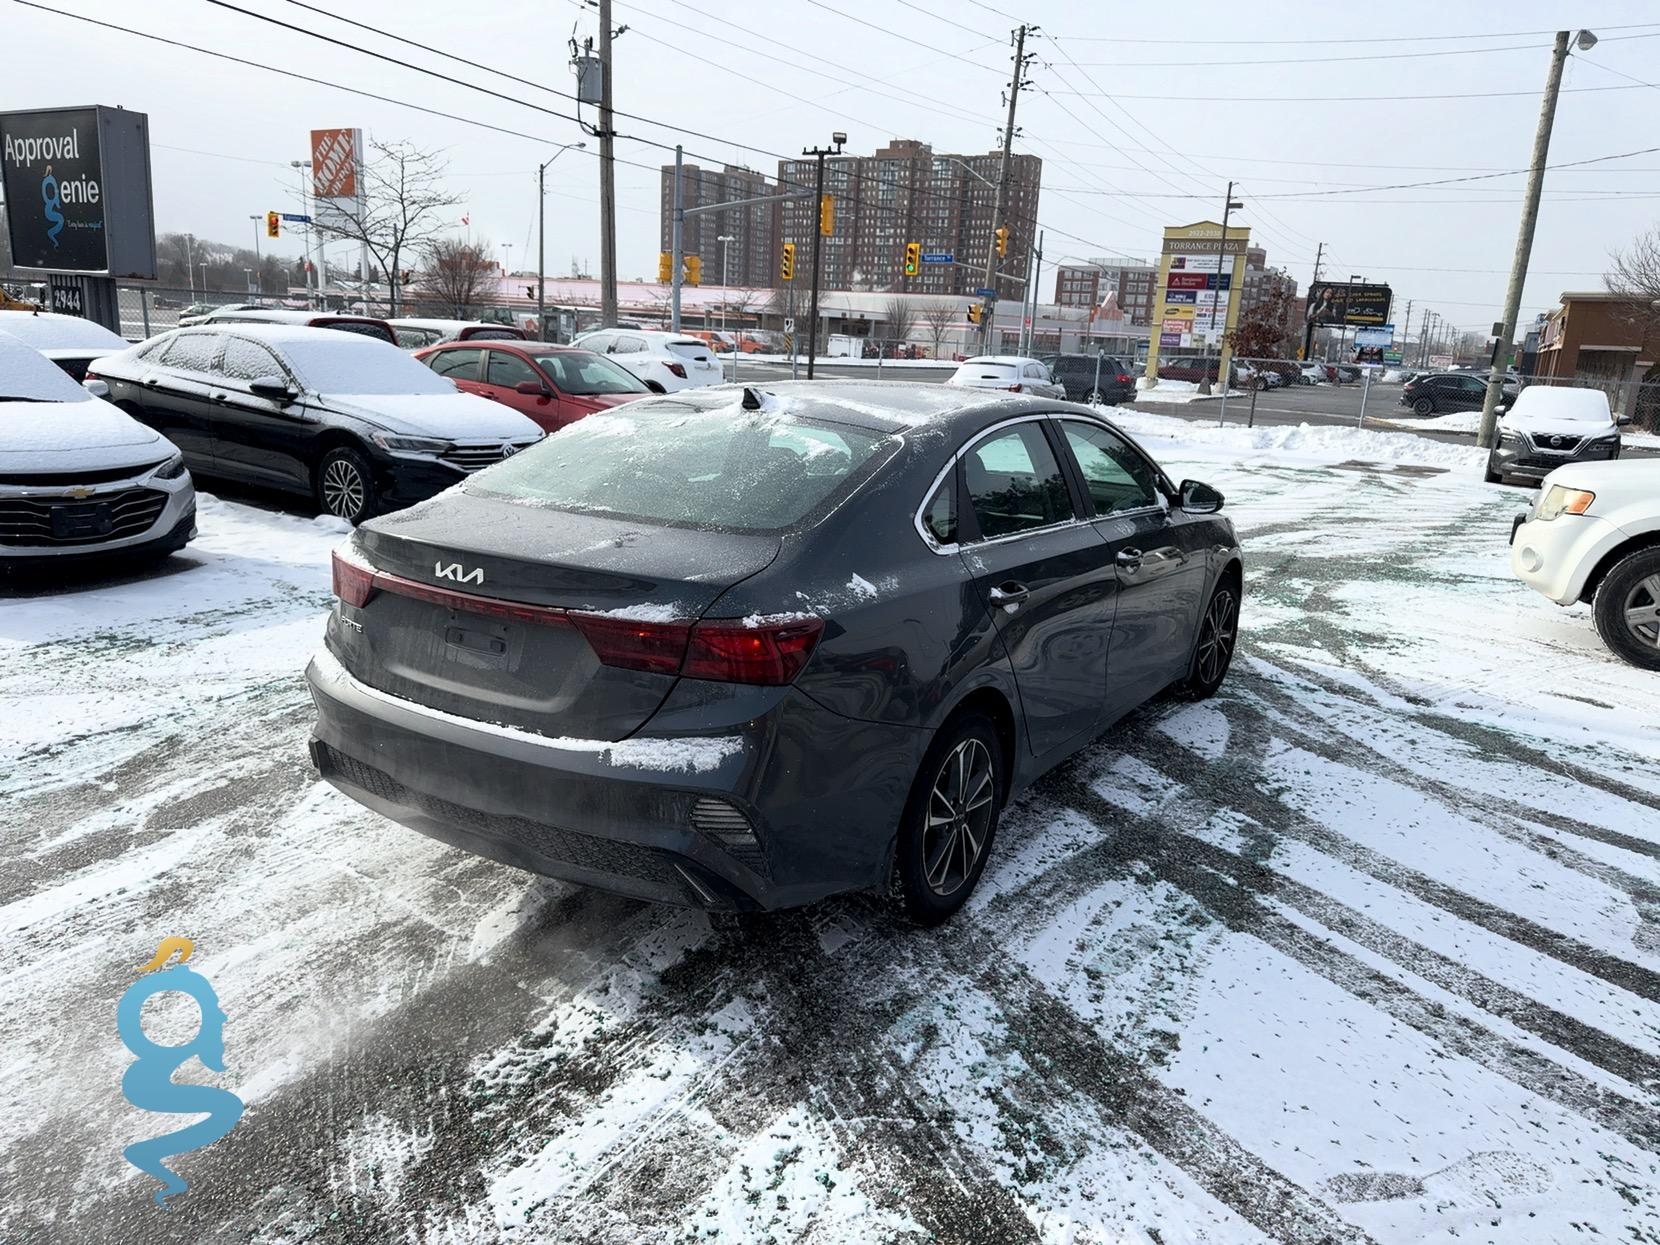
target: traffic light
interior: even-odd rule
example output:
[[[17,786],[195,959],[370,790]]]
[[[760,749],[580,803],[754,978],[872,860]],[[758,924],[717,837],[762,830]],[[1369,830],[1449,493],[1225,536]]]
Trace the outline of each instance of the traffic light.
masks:
[[[916,242],[908,242],[905,247],[904,269],[904,276],[913,277],[920,273],[920,244]]]
[[[697,255],[686,255],[683,260],[683,284],[695,286],[700,285],[701,279],[701,258]]]
[[[786,241],[782,246],[782,253],[780,271],[781,280],[786,282],[793,281],[796,251],[796,244]]]
[[[995,233],[995,247],[997,256],[1001,257],[1005,256],[1007,250],[1008,236],[1009,232],[1007,227],[998,227]]]
[[[660,252],[657,273],[657,279],[660,284],[668,284],[672,279],[672,256],[670,252]]]
[[[983,307],[978,303],[971,303],[967,310],[967,317],[969,322],[978,325],[981,321]]]
[[[268,211],[266,215],[266,230],[268,238],[278,238],[280,234],[280,214],[275,211]]]
[[[822,236],[833,236],[835,211],[834,197],[828,193],[821,196],[819,210],[819,231]]]

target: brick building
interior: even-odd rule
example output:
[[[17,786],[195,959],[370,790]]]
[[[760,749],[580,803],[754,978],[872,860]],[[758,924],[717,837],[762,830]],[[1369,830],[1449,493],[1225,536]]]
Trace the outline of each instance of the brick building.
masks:
[[[1100,306],[1111,294],[1115,294],[1125,322],[1144,327],[1151,323],[1153,295],[1157,284],[1157,266],[1142,260],[1107,258],[1093,258],[1088,263],[1061,265],[1056,271],[1055,303],[1064,307],[1083,307]]]
[[[775,282],[778,263],[780,203],[772,202],[690,216],[683,221],[682,254],[701,258],[703,285],[719,285],[722,280],[723,245],[717,239],[725,234],[735,240],[727,245],[727,279],[732,286],[768,286]],[[765,174],[731,164],[719,170],[688,164],[682,166],[682,202],[688,208],[777,194],[779,190]],[[661,173],[660,250],[672,253],[674,166],[666,165]]]
[[[1642,427],[1655,428],[1660,411],[1660,316],[1647,306],[1647,300],[1603,291],[1561,293],[1559,306],[1539,325],[1535,375],[1556,383],[1590,384],[1606,389],[1617,412],[1633,416]]]

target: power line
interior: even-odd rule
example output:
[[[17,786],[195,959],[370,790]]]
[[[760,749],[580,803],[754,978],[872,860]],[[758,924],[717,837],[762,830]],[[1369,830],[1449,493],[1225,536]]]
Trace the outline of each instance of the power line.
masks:
[[[1318,63],[1322,65],[1338,63],[1406,59],[1418,60],[1433,57],[1463,56],[1518,51],[1541,51],[1542,45],[1534,43],[1487,47],[1321,57]],[[1074,62],[1081,67],[1135,69],[1181,67],[1226,68],[1293,64],[1308,65],[1307,57],[1247,60],[1187,61],[1154,62],[1136,59],[1122,62]],[[1660,37],[1660,30],[1652,33],[1607,37],[1600,42]]]
[[[1156,101],[1283,103],[1338,102],[1408,102],[1422,100],[1438,100],[1521,97],[1537,98],[1538,90],[1517,90],[1484,92],[1364,95],[1290,96],[1236,95],[1152,94],[1110,93],[1114,98]],[[1561,93],[1587,93],[1632,90],[1638,86],[1564,87]],[[1087,95],[1091,92],[1064,92],[1071,95]]]
[[[1556,30],[1538,30],[1409,36],[1372,36],[1324,38],[1220,39],[1177,38],[1173,39],[1075,35],[1062,36],[1076,42],[1105,42],[1139,44],[1197,46],[1211,45],[1236,46],[1325,45],[1430,42],[1524,37],[1554,35]],[[1639,23],[1614,26],[1599,26],[1599,30],[1627,30],[1652,29],[1660,23]]]

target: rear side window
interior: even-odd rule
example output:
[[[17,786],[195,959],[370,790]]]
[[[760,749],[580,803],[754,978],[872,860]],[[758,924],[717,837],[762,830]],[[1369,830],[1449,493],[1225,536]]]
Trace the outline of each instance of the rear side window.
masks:
[[[403,327],[399,327],[394,330],[399,346],[406,349],[418,349],[438,342],[442,336],[437,330]]]
[[[487,359],[486,382],[492,385],[512,388],[523,382],[541,383],[541,379],[527,361],[511,352],[503,350],[490,350]]]
[[[228,378],[246,381],[273,376],[284,376],[285,372],[270,351],[258,344],[239,338],[232,338],[227,341],[225,354],[220,370],[221,374]]]
[[[479,349],[452,349],[438,351],[422,360],[437,374],[455,379],[478,380],[480,359],[483,352]]]
[[[954,473],[948,473],[946,478],[932,496],[922,514],[923,526],[938,544],[947,545],[956,543],[958,529],[957,522]]]
[[[1068,445],[1076,459],[1096,514],[1104,515],[1156,505],[1158,499],[1157,476],[1150,464],[1124,440],[1098,425],[1070,420],[1062,423]]]
[[[646,347],[644,340],[637,337],[620,335],[615,338],[611,349],[611,353],[621,353],[626,354],[641,353],[645,351]]]
[[[708,408],[677,402],[633,403],[615,413],[592,414],[542,443],[466,480],[465,492],[502,497],[536,507],[618,515],[694,527],[769,531],[791,526],[842,490],[892,439],[863,430],[809,421],[765,411],[746,412],[734,404]]]
[[[1039,424],[1026,422],[984,439],[962,456],[968,499],[983,538],[990,539],[1048,526],[1074,517],[1062,471]]]
[[[216,334],[184,334],[174,339],[167,348],[160,361],[163,366],[204,374],[209,373],[213,361],[224,338]]]
[[[366,336],[396,345],[396,337],[387,329],[378,324],[344,320],[324,321],[315,322],[316,326]]]

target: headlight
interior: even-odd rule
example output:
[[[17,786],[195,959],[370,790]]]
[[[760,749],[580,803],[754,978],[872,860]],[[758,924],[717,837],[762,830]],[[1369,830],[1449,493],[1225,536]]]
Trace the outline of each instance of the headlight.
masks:
[[[1499,439],[1502,444],[1519,444],[1522,439],[1520,434],[1513,430],[1506,428],[1499,429]]]
[[[154,472],[155,478],[166,480],[176,479],[184,475],[186,471],[182,453],[176,452],[170,458],[156,468]]]
[[[432,455],[436,456],[452,450],[452,443],[442,439],[404,436],[376,433],[371,438],[378,446],[391,452]]]
[[[1560,485],[1552,485],[1539,502],[1534,517],[1541,521],[1551,521],[1563,513],[1584,514],[1595,499],[1595,494],[1588,491],[1565,488]]]

